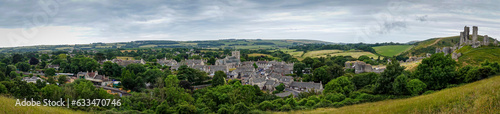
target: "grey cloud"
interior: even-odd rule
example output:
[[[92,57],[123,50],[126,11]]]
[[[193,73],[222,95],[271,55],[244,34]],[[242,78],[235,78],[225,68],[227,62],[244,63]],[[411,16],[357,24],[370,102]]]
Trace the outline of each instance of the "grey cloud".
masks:
[[[199,0],[173,0],[117,1],[106,0],[102,1],[70,1],[56,0],[60,7],[57,15],[51,17],[48,26],[66,26],[91,28],[90,33],[83,36],[97,40],[92,42],[110,42],[152,38],[153,35],[155,39],[194,40],[228,38],[277,38],[286,39],[301,38],[337,42],[378,42],[399,41],[404,42],[412,40],[439,36],[453,29],[460,30],[460,26],[471,25],[487,26],[489,28],[500,28],[500,22],[496,19],[500,18],[499,8],[495,5],[493,0],[477,1],[443,1],[425,0],[421,1],[411,0],[357,0],[335,1],[311,0],[286,1],[282,0],[275,1],[263,0],[217,0],[213,1]],[[8,11],[1,14],[0,28],[10,29],[17,28],[23,28],[23,19],[29,19],[32,14],[43,12],[36,2],[25,0],[0,1],[0,11]],[[500,35],[492,29],[483,32],[493,37]],[[429,32],[421,27],[433,27],[434,32]]]

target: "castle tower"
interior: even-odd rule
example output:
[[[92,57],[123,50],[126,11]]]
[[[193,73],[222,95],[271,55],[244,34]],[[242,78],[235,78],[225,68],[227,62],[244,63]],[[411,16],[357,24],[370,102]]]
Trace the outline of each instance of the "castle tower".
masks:
[[[483,45],[485,45],[485,46],[489,45],[489,39],[488,35],[484,35],[483,41]]]
[[[232,56],[234,56],[238,59],[240,59],[240,51],[232,51]]]
[[[474,44],[475,43],[477,42],[478,28],[477,26],[473,26],[472,40]]]
[[[465,41],[464,36],[464,32],[460,32],[460,41],[459,45],[464,45],[465,43],[464,44]]]
[[[466,26],[464,28],[464,39],[469,40],[469,34],[470,28]]]

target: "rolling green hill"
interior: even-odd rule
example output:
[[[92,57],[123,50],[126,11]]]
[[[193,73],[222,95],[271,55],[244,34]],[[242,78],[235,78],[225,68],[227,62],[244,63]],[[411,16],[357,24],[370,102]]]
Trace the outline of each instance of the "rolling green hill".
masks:
[[[336,113],[340,114],[363,113],[379,113],[383,114],[392,113],[464,113],[496,113],[500,112],[500,76],[495,76],[490,78],[457,87],[445,89],[431,94],[423,95],[410,98],[391,100],[347,106],[339,108],[321,108],[312,110],[285,112],[283,113]]]
[[[59,107],[53,107],[35,106],[25,107],[19,106],[15,106],[16,100],[11,98],[3,97],[5,96],[0,96],[0,113],[9,114],[26,114],[30,113],[57,114],[84,114],[87,112],[78,111],[74,111],[70,109]]]
[[[412,48],[414,46],[410,45],[388,45],[384,46],[379,46],[373,47],[377,53],[382,55],[391,57],[396,55],[400,55],[399,54]]]
[[[459,52],[463,54],[461,55],[463,56],[459,57],[458,62],[463,65],[469,65],[476,66],[480,65],[480,63],[485,61],[486,60],[490,61],[491,62],[500,62],[500,47],[487,47],[473,48],[469,46],[465,46],[455,52]]]

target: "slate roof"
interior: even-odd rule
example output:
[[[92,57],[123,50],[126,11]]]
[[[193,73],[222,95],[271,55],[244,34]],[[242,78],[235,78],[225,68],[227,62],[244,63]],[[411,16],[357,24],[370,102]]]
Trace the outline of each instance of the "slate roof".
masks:
[[[299,94],[297,92],[291,91],[286,91],[284,92],[283,92],[275,94],[276,96],[281,97],[281,98],[286,97],[292,94],[293,96],[297,96]]]
[[[320,87],[322,86],[321,83],[305,82],[292,82],[290,85],[290,86],[295,87],[304,87],[308,89],[313,89],[311,88],[320,89],[324,89]]]

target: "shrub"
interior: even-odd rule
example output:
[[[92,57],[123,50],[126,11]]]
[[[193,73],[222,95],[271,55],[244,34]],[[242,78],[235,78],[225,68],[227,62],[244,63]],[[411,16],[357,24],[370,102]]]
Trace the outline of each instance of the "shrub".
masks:
[[[331,94],[327,94],[325,97],[325,99],[326,99],[332,102],[339,102],[345,99],[347,97],[345,95],[338,93],[329,93]]]
[[[295,108],[297,105],[297,103],[295,99],[293,98],[287,98],[285,102],[287,103],[285,104],[292,106],[290,107]]]
[[[417,95],[423,92],[427,86],[426,84],[418,79],[413,79],[409,81],[406,85],[407,90],[413,95]]]
[[[260,103],[258,107],[260,110],[265,110],[263,111],[268,110],[274,109],[274,105],[269,101],[264,101]]]
[[[288,104],[284,105],[279,109],[282,111],[289,111],[294,109]]]
[[[342,101],[340,102],[345,105],[350,105],[357,104],[359,101],[356,99],[347,98]]]
[[[362,94],[362,93],[358,91],[354,91],[356,92],[353,92],[349,94],[349,98],[352,98],[353,99],[357,97]]]
[[[311,107],[315,105],[317,103],[313,100],[307,100],[307,102],[305,106]]]
[[[398,76],[397,76],[393,83],[393,90],[394,94],[399,95],[403,95],[408,93],[407,88],[406,90],[406,85],[408,78],[406,75],[402,74]]]
[[[249,111],[249,108],[242,102],[235,104],[233,110],[233,112],[238,114],[243,113],[245,113]]]
[[[478,80],[479,76],[479,72],[477,68],[472,68],[474,69],[470,69],[467,73],[465,77],[464,82],[468,82],[466,83],[472,82]]]
[[[341,102],[335,102],[331,105],[334,107],[338,108],[343,106],[345,105]]]
[[[337,93],[348,94],[353,91],[355,90],[355,85],[350,81],[348,77],[344,76],[342,76],[337,78],[333,80],[332,80],[325,85],[324,93]]]
[[[456,75],[456,61],[452,59],[452,58],[448,56],[444,56],[444,54],[442,53],[436,53],[438,54],[433,54],[430,58],[426,58],[422,60],[421,65],[420,63],[414,73],[417,78],[426,83],[427,87],[430,89],[436,90],[444,88],[453,81]]]
[[[362,94],[355,98],[358,100],[366,102],[370,102],[379,101],[384,99],[383,97],[379,95],[375,95],[364,93],[362,93]]]
[[[303,106],[305,106],[306,102],[307,104],[307,99],[301,99],[298,103],[298,105]]]
[[[316,103],[320,102],[320,99],[316,96],[311,96],[307,99],[310,100],[312,100]]]
[[[378,79],[379,75],[376,73],[371,72],[369,73],[363,73],[354,75],[354,77],[352,77],[351,81],[355,84],[356,88],[362,88],[368,85],[375,84],[377,79]]]
[[[431,94],[435,92],[436,91],[430,90],[427,91],[422,94],[424,95]]]
[[[8,89],[2,84],[0,82],[0,94],[4,94],[8,93]]]
[[[466,82],[465,80],[469,71],[470,70],[474,68],[475,67],[473,67],[469,65],[468,65],[466,66],[465,66],[459,69],[456,77],[455,78],[455,83],[461,83]]]
[[[314,108],[317,108],[328,107],[332,106],[333,103],[331,101],[324,99],[323,98],[320,102],[315,105],[314,104]]]

